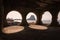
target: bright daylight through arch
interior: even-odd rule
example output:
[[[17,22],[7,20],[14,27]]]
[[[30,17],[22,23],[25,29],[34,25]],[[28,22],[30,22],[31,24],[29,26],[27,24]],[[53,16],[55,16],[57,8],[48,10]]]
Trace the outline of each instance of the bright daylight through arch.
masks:
[[[36,14],[32,13],[34,12],[29,12],[26,17],[27,22],[30,24],[35,24],[37,20],[37,18]]]
[[[60,13],[59,11],[57,20],[60,25]]]
[[[41,20],[43,24],[47,24],[47,25],[51,24],[52,20],[52,16],[50,12],[49,11],[45,11],[43,15],[42,14],[42,19]]]
[[[20,13],[17,11],[10,11],[7,15],[6,17],[7,21],[8,24],[11,25],[17,25],[21,23],[22,21],[22,17],[21,13]]]

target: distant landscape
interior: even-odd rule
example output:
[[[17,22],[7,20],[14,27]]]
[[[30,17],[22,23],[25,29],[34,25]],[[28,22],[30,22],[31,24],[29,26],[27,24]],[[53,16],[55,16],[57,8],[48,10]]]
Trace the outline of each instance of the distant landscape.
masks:
[[[17,25],[21,23],[22,19],[14,19],[10,18],[12,19],[8,18],[7,21],[8,24],[11,25]],[[37,20],[38,19],[35,19],[34,15],[31,15],[31,17],[27,19],[27,22],[30,24],[35,24]],[[45,24],[49,24],[53,21],[47,20],[42,20],[42,23]],[[59,19],[59,23],[60,25],[60,21]]]

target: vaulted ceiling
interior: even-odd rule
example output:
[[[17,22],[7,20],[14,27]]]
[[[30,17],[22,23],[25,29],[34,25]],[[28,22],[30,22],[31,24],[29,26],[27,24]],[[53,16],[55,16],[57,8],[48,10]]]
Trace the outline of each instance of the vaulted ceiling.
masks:
[[[60,0],[3,0],[4,6],[10,6],[14,7],[18,6],[23,7],[28,7],[32,8],[31,7],[33,8],[36,7],[34,8],[39,7],[47,7],[49,5],[54,5],[52,4],[60,6],[59,3],[60,5]]]

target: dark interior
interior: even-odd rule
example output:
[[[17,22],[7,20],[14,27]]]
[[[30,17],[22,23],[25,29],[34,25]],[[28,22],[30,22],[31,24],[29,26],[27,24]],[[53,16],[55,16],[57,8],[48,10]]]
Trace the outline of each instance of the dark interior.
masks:
[[[1,23],[0,28],[0,40],[60,40],[60,25],[57,21],[57,17],[58,13],[60,10],[60,0],[0,0],[0,25]],[[24,26],[26,28],[22,31],[17,33],[11,34],[10,35],[2,33],[2,30],[1,29],[10,25],[7,24],[6,17],[6,16],[9,11],[13,11],[11,10],[16,10],[20,12],[21,12],[22,16],[23,20],[22,18],[22,23],[20,25]],[[36,25],[43,25],[43,23],[41,21],[42,16],[45,11],[49,11],[51,13],[52,17],[52,22],[49,26],[48,24],[48,30],[44,30],[44,31],[32,29],[28,27],[29,25],[26,20],[26,17],[29,12],[34,12],[37,16],[37,21]]]

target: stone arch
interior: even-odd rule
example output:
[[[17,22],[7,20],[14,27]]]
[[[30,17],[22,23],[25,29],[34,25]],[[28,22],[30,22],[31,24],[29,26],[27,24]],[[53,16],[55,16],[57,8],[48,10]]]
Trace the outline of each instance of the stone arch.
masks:
[[[6,18],[8,25],[20,25],[22,21],[22,16],[20,12],[14,10],[9,12],[8,13],[6,16]]]
[[[60,26],[60,11],[59,11],[57,16],[57,18],[58,16],[57,21],[59,24]]]
[[[50,25],[52,21],[52,16],[50,12],[49,11],[45,11],[42,16],[42,20],[41,18],[42,23],[46,25]]]
[[[29,12],[26,17],[26,19],[29,25],[30,24],[36,24],[37,20],[37,17],[35,13],[33,12]]]

